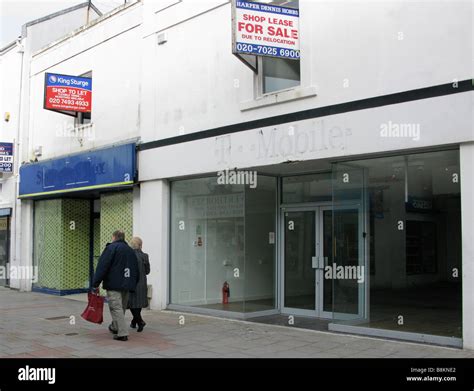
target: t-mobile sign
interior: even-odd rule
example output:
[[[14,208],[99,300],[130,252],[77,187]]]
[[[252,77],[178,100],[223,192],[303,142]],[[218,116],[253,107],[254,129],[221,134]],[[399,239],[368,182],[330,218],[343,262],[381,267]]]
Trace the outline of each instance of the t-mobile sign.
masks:
[[[238,54],[242,54],[293,59],[299,59],[300,55],[299,30],[299,11],[298,9],[254,2],[238,0],[234,2],[233,13],[233,53]]]

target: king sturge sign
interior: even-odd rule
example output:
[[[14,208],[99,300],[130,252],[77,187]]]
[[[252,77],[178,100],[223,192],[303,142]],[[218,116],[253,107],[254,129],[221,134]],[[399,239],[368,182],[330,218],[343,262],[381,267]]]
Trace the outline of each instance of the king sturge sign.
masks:
[[[299,59],[300,55],[299,30],[299,11],[298,9],[254,2],[238,0],[234,1],[233,12],[233,54],[241,54],[292,59]]]
[[[90,78],[64,75],[59,74],[47,73],[45,75],[45,87],[44,108],[50,110],[72,112],[91,112],[92,94],[92,79]]]
[[[1,143],[0,141],[0,172],[3,173],[12,173],[13,171],[13,143]]]

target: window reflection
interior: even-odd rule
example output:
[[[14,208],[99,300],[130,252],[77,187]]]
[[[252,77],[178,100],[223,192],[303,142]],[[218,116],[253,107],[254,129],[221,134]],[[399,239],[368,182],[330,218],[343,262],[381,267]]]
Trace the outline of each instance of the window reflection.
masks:
[[[198,306],[203,308],[236,312],[251,312],[275,308],[275,221],[276,199],[276,179],[258,175],[258,185],[254,189],[244,185],[222,185],[217,183],[217,177],[177,181],[173,182],[171,187],[172,201],[171,295],[171,303],[189,306]],[[229,303],[224,302],[222,289],[226,281],[229,286]]]

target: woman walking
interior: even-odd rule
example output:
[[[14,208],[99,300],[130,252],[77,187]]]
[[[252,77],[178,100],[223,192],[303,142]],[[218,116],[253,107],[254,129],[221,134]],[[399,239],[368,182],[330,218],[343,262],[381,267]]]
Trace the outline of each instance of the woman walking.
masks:
[[[130,326],[131,328],[135,328],[138,326],[137,332],[142,332],[146,324],[141,317],[141,309],[148,307],[147,286],[147,276],[150,272],[150,266],[148,254],[144,253],[142,250],[142,240],[138,237],[133,237],[130,243],[131,246],[134,250],[137,258],[139,279],[138,283],[134,292],[130,292],[128,306],[133,316]]]

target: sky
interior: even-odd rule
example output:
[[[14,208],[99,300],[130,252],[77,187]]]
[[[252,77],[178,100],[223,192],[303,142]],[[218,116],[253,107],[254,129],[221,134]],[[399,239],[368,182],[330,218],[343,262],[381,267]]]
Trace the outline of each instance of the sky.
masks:
[[[86,0],[0,0],[0,48],[14,40],[21,34],[21,26],[28,22],[69,7],[85,2]],[[92,2],[101,12],[105,13],[124,3],[124,0],[92,0]]]

